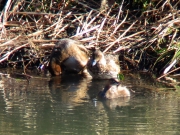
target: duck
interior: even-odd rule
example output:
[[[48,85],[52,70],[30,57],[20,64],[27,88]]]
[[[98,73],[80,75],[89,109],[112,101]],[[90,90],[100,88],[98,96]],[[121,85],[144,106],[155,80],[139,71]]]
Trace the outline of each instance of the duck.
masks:
[[[88,62],[89,58],[89,52],[85,47],[84,45],[83,45],[78,41],[66,38],[64,39],[60,39],[55,45],[50,55],[50,59],[48,68],[50,73],[54,76],[57,76],[63,74],[69,74],[73,73],[78,74],[82,73],[84,71],[86,72],[85,68]]]
[[[103,89],[103,90],[98,93],[98,98],[107,99],[113,99],[121,97],[130,97],[130,92],[128,88],[125,87],[127,86],[121,86],[119,81],[117,79],[113,78],[112,78],[110,79],[109,79],[107,84]]]
[[[119,61],[117,55],[108,54],[106,55],[101,51],[98,49],[96,48],[92,50],[92,55],[89,60],[87,65],[87,69],[89,73],[92,77],[92,78],[97,79],[104,79],[117,78],[117,76],[120,72],[120,66]]]

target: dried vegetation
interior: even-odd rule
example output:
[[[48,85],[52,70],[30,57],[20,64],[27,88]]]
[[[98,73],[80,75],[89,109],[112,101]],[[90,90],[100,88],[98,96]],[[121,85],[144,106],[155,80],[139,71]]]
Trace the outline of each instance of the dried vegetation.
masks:
[[[124,69],[131,69],[146,70],[164,74],[165,75],[178,70],[180,65],[179,59],[180,55],[180,0],[151,1],[138,8],[123,0],[121,1],[102,8],[101,2],[91,0],[87,1],[79,0],[74,1],[74,0],[47,1],[35,0],[30,1],[24,0],[18,0],[12,1],[8,0],[4,9],[1,13],[0,36],[0,63],[1,67],[13,66],[14,67],[22,67],[24,71],[28,68],[36,67],[47,64],[49,55],[54,44],[61,38],[69,38],[82,41],[89,50],[93,46],[99,47],[106,53],[110,53],[120,54],[121,67]]]

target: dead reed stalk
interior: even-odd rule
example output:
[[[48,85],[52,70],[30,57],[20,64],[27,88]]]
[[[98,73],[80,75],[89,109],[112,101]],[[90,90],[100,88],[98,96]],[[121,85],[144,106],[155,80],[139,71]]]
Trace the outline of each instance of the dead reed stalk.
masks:
[[[157,52],[165,48],[169,50],[173,49],[180,44],[179,40],[180,16],[180,12],[178,8],[180,4],[178,0],[171,4],[171,1],[166,1],[163,3],[157,3],[154,10],[150,4],[143,13],[141,10],[132,10],[126,9],[124,1],[120,4],[115,4],[106,10],[99,10],[98,5],[95,5],[96,2],[92,1],[93,3],[79,0],[75,1],[70,0],[66,2],[62,1],[58,3],[56,2],[52,3],[47,7],[48,3],[44,3],[40,0],[31,2],[18,0],[12,1],[8,0],[4,9],[1,15],[1,21],[0,28],[1,32],[0,41],[0,63],[4,62],[13,61],[11,60],[18,62],[18,60],[13,60],[12,57],[15,53],[19,52],[20,49],[29,47],[28,48],[32,50],[24,54],[30,56],[33,51],[34,57],[28,57],[34,59],[41,59],[46,57],[50,54],[52,46],[61,38],[70,38],[82,41],[88,49],[92,46],[101,48],[105,53],[112,52],[122,56],[123,65],[133,65],[133,68],[155,70],[158,62],[157,60],[162,53]],[[165,69],[167,67],[163,64],[161,67]],[[129,69],[132,66],[128,66]],[[32,65],[27,63],[25,64]]]

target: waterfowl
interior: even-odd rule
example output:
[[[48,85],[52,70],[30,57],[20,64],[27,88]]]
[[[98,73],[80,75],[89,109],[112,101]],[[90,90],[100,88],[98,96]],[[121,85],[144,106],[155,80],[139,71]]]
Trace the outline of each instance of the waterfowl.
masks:
[[[102,54],[104,53],[102,52],[98,49],[95,49],[92,51],[92,55],[89,61],[88,60],[87,68],[90,74],[93,78],[100,79],[105,79],[116,78],[117,76],[120,71],[119,61],[117,56],[108,54],[106,55]]]
[[[128,97],[130,96],[130,92],[125,86],[121,86],[119,81],[117,79],[111,78],[108,82],[108,83],[104,88],[103,90],[98,93],[98,97],[101,98],[108,99],[112,99],[120,97]]]
[[[89,59],[88,50],[79,42],[71,39],[67,39],[61,39],[54,47],[51,54],[50,59],[49,66],[49,70],[52,75],[59,75],[65,73],[78,73],[83,72],[87,63]]]

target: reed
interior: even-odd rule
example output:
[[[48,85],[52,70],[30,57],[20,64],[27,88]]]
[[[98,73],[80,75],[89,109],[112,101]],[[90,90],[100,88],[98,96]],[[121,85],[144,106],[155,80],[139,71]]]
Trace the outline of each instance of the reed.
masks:
[[[29,2],[30,1],[14,0],[15,1],[8,0],[4,9],[1,13],[0,36],[0,66],[3,67],[5,65],[16,67],[20,64],[26,71],[26,68],[36,66],[42,64],[47,63],[49,55],[55,43],[60,39],[65,38],[69,38],[81,41],[89,49],[93,46],[98,47],[106,53],[110,53],[119,54],[122,68],[127,69],[137,69],[144,70],[144,69],[158,73],[162,73],[167,74],[172,71],[176,71],[179,65],[180,51],[180,31],[179,33],[180,25],[180,4],[179,0],[155,2],[153,4],[149,3],[144,9],[132,9],[126,8],[128,4],[123,1],[120,3],[115,3],[110,7],[103,10],[99,3],[92,0],[87,1],[79,0],[74,1],[70,0],[57,2],[55,1],[42,1],[38,0]]]

